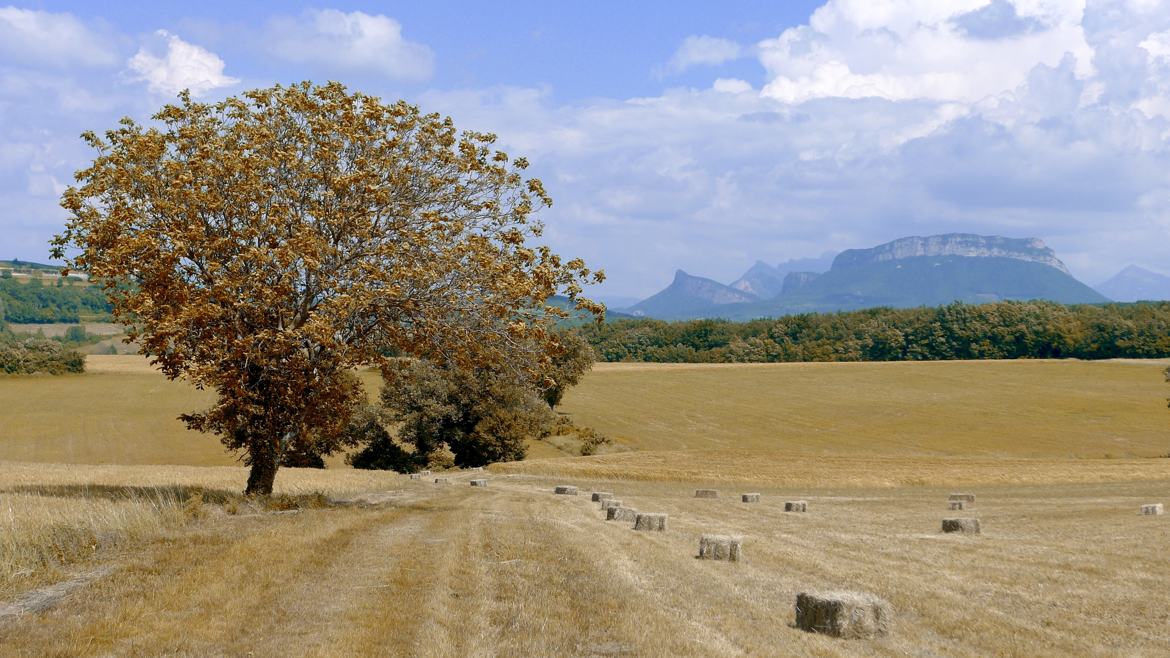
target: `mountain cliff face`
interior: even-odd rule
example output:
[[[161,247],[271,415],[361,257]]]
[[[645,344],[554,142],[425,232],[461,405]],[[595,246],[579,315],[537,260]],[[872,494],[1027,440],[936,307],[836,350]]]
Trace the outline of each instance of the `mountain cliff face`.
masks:
[[[982,236],[970,234],[945,234],[925,237],[913,236],[899,239],[867,249],[853,249],[844,251],[837,256],[832,265],[832,270],[860,267],[888,261],[919,257],[940,257],[944,256],[1008,258],[1047,265],[1067,274],[1071,273],[1056,256],[1053,250],[1045,246],[1042,240],[1035,238],[1008,238],[996,236]]]
[[[1165,300],[1170,300],[1170,277],[1133,265],[1129,265],[1115,276],[1096,287],[1097,291],[1114,300],[1122,302]]]

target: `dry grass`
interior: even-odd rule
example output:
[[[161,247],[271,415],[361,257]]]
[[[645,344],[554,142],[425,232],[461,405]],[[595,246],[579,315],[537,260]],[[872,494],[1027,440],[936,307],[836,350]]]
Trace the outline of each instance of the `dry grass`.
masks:
[[[10,460],[0,467],[0,528],[28,567],[9,567],[6,594],[97,563],[114,569],[48,611],[0,623],[0,647],[15,656],[242,655],[901,656],[1160,655],[1170,643],[1170,570],[1166,569],[1167,516],[1138,516],[1138,506],[1166,498],[1170,460],[1147,457],[1167,452],[1162,364],[1039,362],[694,367],[601,366],[567,397],[565,410],[635,450],[584,458],[554,457],[492,467],[490,488],[470,489],[471,472],[450,474],[451,488],[376,471],[283,469],[275,482],[284,497],[348,496],[368,506],[305,506],[298,514],[227,514],[247,474],[238,466],[157,466],[150,463],[218,464],[230,460],[212,438],[187,433],[171,418],[201,401],[187,386],[167,382],[137,359],[103,357],[83,377],[0,379],[0,448]],[[888,638],[846,641],[801,632],[791,626],[797,592],[841,589],[872,592],[894,605],[897,620]],[[631,507],[670,515],[667,532],[633,532],[629,522],[609,522],[586,497],[550,495],[553,485],[615,492]],[[976,493],[982,535],[941,534],[948,492]],[[55,528],[78,527],[112,541],[36,565],[31,546],[51,556]],[[694,559],[703,533],[743,535],[745,560],[735,566]],[[761,493],[761,502],[745,506],[738,498],[694,499],[695,488],[721,485]],[[31,463],[59,455],[106,465]],[[806,514],[784,514],[784,500],[808,500]],[[196,491],[209,502],[203,514],[186,505]]]
[[[1162,380],[1163,362],[1006,361],[978,362],[713,365],[598,364],[579,386],[569,391],[562,409],[579,422],[615,438],[617,445],[602,451],[719,451],[679,457],[679,468],[689,472],[706,454],[758,456],[767,452],[775,462],[806,456],[1052,458],[1148,457],[1167,453],[1165,398],[1170,392]],[[188,432],[175,417],[208,404],[212,397],[183,383],[167,381],[138,356],[91,356],[85,376],[0,378],[0,408],[6,410],[0,450],[8,460],[81,463],[228,465],[234,462],[214,437]],[[575,449],[538,440],[532,444],[534,458],[562,458]],[[376,393],[379,383],[375,372],[362,372],[368,392]],[[657,469],[662,455],[644,456]],[[724,470],[717,481],[733,473]]]
[[[238,467],[205,468],[176,466],[93,466],[0,462],[0,597],[58,577],[73,564],[96,558],[116,547],[150,540],[204,514],[200,504],[204,499],[231,512],[248,511],[251,505],[240,497],[247,471]],[[345,497],[393,488],[399,476],[383,472],[350,470],[327,472],[311,469],[283,469],[271,507],[298,507],[317,496]]]
[[[1146,457],[1168,453],[1166,399],[1170,392],[1162,374],[1166,361],[1098,362],[1021,360],[1017,361],[710,365],[670,364],[601,364],[566,395],[562,410],[628,447],[640,450],[767,450],[779,453],[884,456]]]
[[[942,535],[938,503],[947,489],[803,490],[816,512],[785,516],[778,502],[797,492],[770,489],[761,505],[743,506],[735,500],[697,501],[686,483],[623,483],[620,493],[639,507],[670,513],[667,533],[634,533],[627,524],[605,523],[586,499],[548,495],[553,480],[498,477],[489,490],[436,488],[406,481],[404,495],[383,508],[308,510],[300,514],[224,518],[183,528],[119,561],[118,569],[52,610],[0,626],[0,641],[10,655],[494,656],[499,655],[648,656],[1159,655],[1170,640],[1170,573],[1164,568],[1165,521],[1133,515],[1136,505],[1164,489],[1164,482],[980,488],[981,513],[987,529],[982,536]],[[843,588],[870,592],[890,601],[897,612],[892,633],[883,639],[845,641],[803,632],[791,626],[797,592]],[[744,536],[745,558],[736,566],[694,559],[698,538],[709,531]]]

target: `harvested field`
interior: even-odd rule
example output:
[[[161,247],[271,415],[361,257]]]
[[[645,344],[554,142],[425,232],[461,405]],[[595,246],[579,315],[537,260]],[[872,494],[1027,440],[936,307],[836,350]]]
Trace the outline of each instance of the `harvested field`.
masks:
[[[1168,516],[1139,516],[1141,506],[1167,498],[1170,459],[1152,458],[1167,451],[1163,363],[1038,362],[677,367],[602,365],[565,399],[574,420],[614,436],[621,451],[589,457],[552,457],[440,475],[456,487],[378,471],[281,469],[275,500],[262,506],[239,498],[247,472],[211,438],[187,432],[173,417],[207,402],[184,384],[168,382],[138,359],[95,356],[86,375],[0,379],[0,451],[0,558],[9,564],[0,591],[0,645],[10,655],[462,655],[817,656],[1157,655],[1170,645],[1170,571],[1167,567]],[[892,603],[897,620],[887,638],[848,641],[803,632],[792,626],[796,593],[843,589],[870,592]],[[635,532],[630,521],[610,523],[585,496],[552,496],[555,485],[615,493],[630,508],[668,515],[666,532]],[[982,535],[940,532],[949,493],[976,492]],[[749,559],[734,566],[694,558],[702,534],[742,536]],[[809,514],[784,514],[784,501],[808,500]],[[696,500],[696,488],[718,488],[735,495]],[[760,493],[760,502],[744,505],[742,491]],[[487,478],[491,486],[472,489],[469,481]],[[41,612],[19,612],[31,600]]]
[[[622,496],[639,507],[669,513],[669,530],[644,534],[597,518],[588,500],[557,500],[548,493],[556,480],[498,476],[490,489],[433,488],[399,478],[397,493],[375,507],[308,508],[298,514],[211,515],[164,531],[157,539],[99,557],[112,570],[50,609],[0,623],[0,640],[11,655],[225,654],[230,655],[622,655],[670,656],[819,655],[824,656],[1155,655],[1170,642],[1169,579],[1163,550],[1170,526],[1133,515],[1135,507],[1165,487],[1161,484],[1125,483],[980,489],[981,515],[997,529],[993,536],[940,535],[937,503],[947,488],[827,489],[799,492],[824,514],[784,515],[778,502],[797,492],[767,489],[762,503],[745,507],[737,500],[696,500],[688,483],[624,483]],[[836,589],[846,585],[888,599],[898,614],[889,637],[846,641],[800,631],[792,625],[797,592]],[[751,559],[734,567],[694,558],[698,536],[709,531],[743,536],[751,545]]]

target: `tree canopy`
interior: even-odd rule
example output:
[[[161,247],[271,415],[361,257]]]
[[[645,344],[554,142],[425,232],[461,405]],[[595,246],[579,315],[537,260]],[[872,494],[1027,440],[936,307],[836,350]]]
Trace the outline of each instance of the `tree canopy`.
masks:
[[[333,83],[317,86],[306,83],[250,91],[214,104],[198,103],[185,93],[155,115],[151,127],[124,118],[116,129],[83,137],[98,153],[61,199],[71,218],[53,244],[56,259],[76,249],[68,265],[86,270],[109,296],[115,316],[168,378],[183,378],[219,394],[211,409],[182,416],[190,428],[217,433],[228,448],[242,451],[251,469],[246,492],[270,494],[277,467],[292,444],[338,435],[364,393],[349,371],[360,364],[390,367],[390,354],[416,355],[440,363],[518,373],[536,374],[558,348],[552,323],[567,312],[545,302],[556,293],[567,294],[580,309],[600,315],[603,307],[581,296],[583,285],[603,279],[579,259],[565,260],[546,247],[529,244],[543,229],[533,213],[552,202],[539,180],[523,176],[528,161],[493,148],[494,134],[457,131],[451,120],[402,102],[388,103]]]

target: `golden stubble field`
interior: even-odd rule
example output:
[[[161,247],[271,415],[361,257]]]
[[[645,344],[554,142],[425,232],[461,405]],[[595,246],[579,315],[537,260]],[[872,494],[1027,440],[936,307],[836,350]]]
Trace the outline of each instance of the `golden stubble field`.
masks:
[[[198,393],[151,372],[136,358],[91,358],[91,373],[78,377],[0,379],[0,562],[0,645],[10,655],[185,655],[654,656],[923,655],[972,656],[1165,655],[1170,644],[1170,517],[1139,517],[1139,504],[1170,499],[1170,420],[1160,363],[1037,362],[743,366],[602,365],[566,398],[564,411],[618,439],[615,452],[587,458],[556,457],[492,466],[487,490],[466,486],[471,473],[454,472],[447,487],[383,472],[281,470],[278,501],[262,506],[238,498],[246,473],[212,439],[187,433],[173,417],[202,403]],[[794,594],[820,588],[860,589],[886,597],[898,611],[893,634],[881,640],[840,641],[792,629]],[[637,533],[626,523],[606,521],[586,491],[613,490],[628,506],[671,515],[667,533]],[[982,536],[939,534],[949,491],[974,491]],[[733,564],[695,560],[700,533],[743,534],[745,562]],[[783,513],[784,500],[809,500],[807,515]],[[580,497],[551,495],[560,482],[582,486]],[[699,485],[721,489],[717,501],[692,497]],[[759,505],[738,502],[746,490],[764,495]]]

